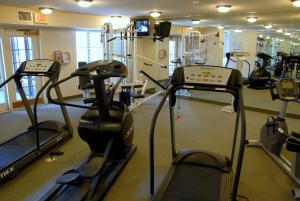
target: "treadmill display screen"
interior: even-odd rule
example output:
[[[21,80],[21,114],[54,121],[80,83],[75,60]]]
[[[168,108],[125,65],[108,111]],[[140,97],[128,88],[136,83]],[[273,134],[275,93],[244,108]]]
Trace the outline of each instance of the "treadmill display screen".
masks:
[[[204,84],[219,85],[223,85],[223,86],[227,85],[229,79],[232,71],[231,69],[217,67],[209,66],[210,67],[202,66],[197,66],[193,67],[188,67],[184,68],[184,72],[185,80],[186,83]]]
[[[54,61],[48,60],[29,60],[31,61],[27,61],[26,64],[24,71],[25,72],[48,72],[52,65],[53,65]]]
[[[293,82],[281,82],[281,87],[284,89],[293,89],[294,87]]]

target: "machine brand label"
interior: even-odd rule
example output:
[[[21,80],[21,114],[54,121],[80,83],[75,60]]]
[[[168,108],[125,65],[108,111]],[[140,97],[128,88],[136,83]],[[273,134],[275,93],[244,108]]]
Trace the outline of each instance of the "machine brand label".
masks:
[[[11,168],[6,169],[0,173],[0,178],[2,179],[6,177],[6,176],[10,174],[14,171],[14,167],[9,167]]]

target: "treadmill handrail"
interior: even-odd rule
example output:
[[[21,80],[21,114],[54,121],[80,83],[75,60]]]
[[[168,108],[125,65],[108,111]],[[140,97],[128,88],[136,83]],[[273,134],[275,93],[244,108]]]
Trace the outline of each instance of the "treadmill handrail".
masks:
[[[37,149],[38,150],[40,150],[40,142],[39,135],[38,122],[37,107],[39,99],[40,96],[43,92],[48,86],[51,82],[52,82],[58,77],[60,72],[60,67],[57,72],[50,77],[49,78],[47,81],[40,89],[37,93],[34,101],[34,105],[33,110],[35,122],[34,120],[34,128],[36,137]]]
[[[11,76],[2,83],[0,84],[0,88],[1,88],[13,79],[15,78],[15,74]]]
[[[240,176],[242,165],[244,153],[246,142],[246,125],[244,105],[242,93],[242,88],[238,88],[238,99],[237,116],[241,116],[240,117],[240,122],[238,117],[236,119],[236,124],[241,124],[240,139],[240,144],[237,163],[232,191],[232,195],[231,200],[234,201],[236,200],[237,193]],[[170,84],[154,113],[153,118],[151,123],[149,140],[150,156],[150,193],[153,198],[154,192],[154,178],[155,174],[154,161],[154,140],[155,128],[156,124],[159,114],[163,107],[165,102],[170,95],[170,93],[174,90],[174,86],[177,90],[180,88],[184,88],[184,86],[175,86],[172,84]],[[235,146],[238,132],[238,126],[235,127],[234,136],[231,157],[234,157]],[[229,90],[222,92],[230,93],[234,93],[234,91]],[[207,88],[203,88],[204,91],[209,89]],[[170,102],[172,98],[170,96],[169,100]],[[173,148],[173,143],[172,146]]]

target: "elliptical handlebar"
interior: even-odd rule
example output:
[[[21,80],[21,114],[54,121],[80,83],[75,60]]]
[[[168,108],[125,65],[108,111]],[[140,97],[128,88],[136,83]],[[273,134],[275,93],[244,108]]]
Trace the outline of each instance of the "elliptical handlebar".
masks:
[[[122,63],[118,61],[112,61],[100,60],[83,65],[82,67],[78,69],[69,76],[63,79],[52,84],[48,88],[47,93],[47,97],[51,103],[55,104],[86,109],[101,110],[101,113],[107,114],[107,109],[113,101],[113,97],[116,90],[119,85],[124,77],[126,77],[128,72],[126,66]],[[80,104],[67,103],[63,101],[61,102],[53,99],[51,95],[51,90],[60,84],[69,80],[75,77],[79,77],[81,76],[88,77],[93,81],[93,85],[95,89],[96,97],[96,105],[89,106],[79,105]],[[113,77],[119,77],[118,82],[114,86],[110,93],[107,95],[105,92],[105,85],[104,80]]]
[[[167,90],[168,87],[164,86],[161,84],[156,80],[144,71],[142,70],[141,70],[138,72],[142,74],[154,83],[158,86],[164,90]]]

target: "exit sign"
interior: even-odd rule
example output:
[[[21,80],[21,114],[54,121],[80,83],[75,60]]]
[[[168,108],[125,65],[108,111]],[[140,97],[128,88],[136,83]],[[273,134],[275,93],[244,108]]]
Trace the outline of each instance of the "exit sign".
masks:
[[[47,24],[48,23],[47,16],[43,14],[37,13],[35,13],[35,15],[34,22],[38,24]]]

